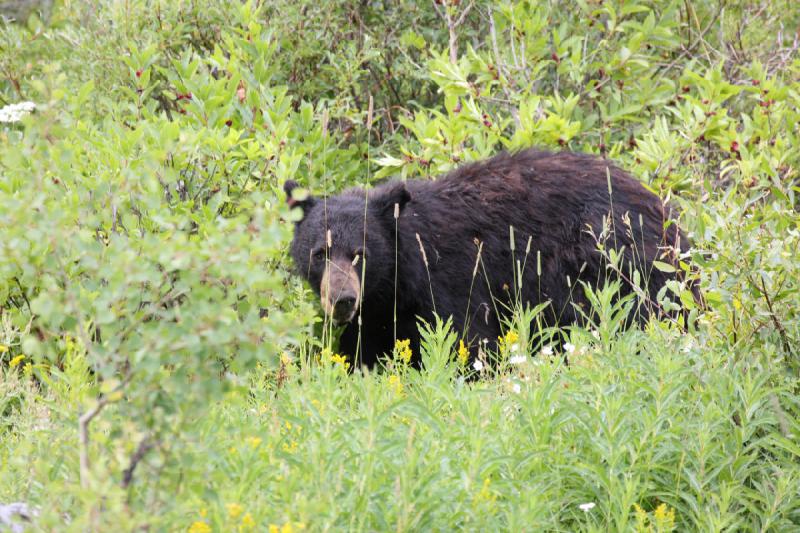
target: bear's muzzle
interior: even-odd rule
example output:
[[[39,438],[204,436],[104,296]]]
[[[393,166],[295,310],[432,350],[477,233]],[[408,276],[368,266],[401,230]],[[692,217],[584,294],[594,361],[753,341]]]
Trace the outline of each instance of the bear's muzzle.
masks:
[[[331,317],[337,326],[351,321],[358,311],[361,297],[360,279],[353,263],[344,259],[332,258],[327,262],[320,285],[321,303],[326,315]]]

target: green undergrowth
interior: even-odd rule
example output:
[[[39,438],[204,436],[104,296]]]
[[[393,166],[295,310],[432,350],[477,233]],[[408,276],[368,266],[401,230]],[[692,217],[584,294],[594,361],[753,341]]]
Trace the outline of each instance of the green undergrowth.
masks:
[[[167,452],[180,447],[179,463],[143,463],[136,474],[152,482],[121,491],[114,479],[98,480],[104,494],[100,527],[184,529],[198,521],[220,531],[278,526],[314,530],[446,530],[458,527],[473,530],[788,530],[798,521],[800,469],[797,462],[798,403],[792,382],[776,370],[769,354],[753,354],[706,346],[702,335],[683,335],[652,328],[624,333],[606,346],[587,331],[575,332],[567,366],[562,355],[547,356],[551,348],[523,360],[507,358],[474,382],[458,376],[456,363],[440,364],[456,354],[423,352],[428,370],[417,371],[398,363],[382,372],[348,373],[341,363],[310,364],[285,357],[280,380],[260,369],[254,370],[205,412],[187,421],[183,439],[156,443]],[[78,360],[63,373],[54,375],[45,395],[13,373],[5,374],[6,412],[16,413],[7,421],[16,429],[4,439],[0,477],[3,495],[44,503],[37,522],[42,529],[59,529],[66,515],[77,529],[93,520],[83,495],[75,491],[77,452],[73,425],[77,391],[86,386],[86,371]],[[98,428],[99,446],[108,450],[109,469],[127,456],[125,446],[113,442],[113,427],[124,423],[112,409]],[[442,341],[442,331],[427,334],[429,339]],[[126,508],[128,501],[142,502],[139,510]]]

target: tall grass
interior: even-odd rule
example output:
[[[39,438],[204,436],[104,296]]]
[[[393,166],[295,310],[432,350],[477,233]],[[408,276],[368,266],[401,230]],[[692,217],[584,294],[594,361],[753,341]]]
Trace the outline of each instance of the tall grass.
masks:
[[[593,293],[597,333],[580,327],[571,331],[570,364],[544,350],[511,363],[508,352],[476,382],[464,381],[453,364],[456,336],[444,322],[422,328],[422,371],[398,364],[384,372],[348,372],[339,364],[308,364],[303,357],[287,367],[288,378],[279,385],[267,370],[255,371],[240,387],[249,394],[234,391],[207,416],[193,422],[183,464],[144,463],[140,475],[158,479],[161,492],[124,494],[110,488],[109,506],[123,499],[145,500],[125,512],[122,524],[150,524],[158,529],[183,529],[200,520],[221,531],[239,528],[246,513],[260,529],[273,525],[318,530],[590,530],[788,530],[800,517],[800,469],[788,431],[797,431],[797,400],[767,356],[706,347],[702,335],[678,335],[660,323],[643,330],[621,329],[623,301],[613,302],[613,287]],[[73,431],[59,405],[68,405],[88,377],[77,354],[64,372],[52,372],[52,385],[44,395],[11,372],[4,370],[3,389],[16,403],[5,407],[7,427],[0,455],[0,498],[42,503],[37,527],[61,529],[66,521],[78,530],[86,519],[80,500],[59,495],[75,482]],[[531,324],[525,314],[515,316],[512,328]]]

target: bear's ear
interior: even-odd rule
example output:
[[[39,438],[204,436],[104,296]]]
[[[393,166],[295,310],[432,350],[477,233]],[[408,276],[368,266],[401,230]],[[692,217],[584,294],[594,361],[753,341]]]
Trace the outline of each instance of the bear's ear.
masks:
[[[290,208],[299,207],[303,210],[303,217],[307,214],[308,210],[313,206],[316,200],[308,192],[301,189],[296,181],[292,180],[287,180],[284,185],[284,190],[286,194],[286,202]],[[298,222],[303,219],[301,218]]]
[[[411,196],[404,182],[395,182],[386,185],[375,192],[371,200],[371,206],[380,217],[386,219],[392,219],[401,212],[407,203],[411,200]],[[397,211],[395,211],[395,206],[397,206]]]

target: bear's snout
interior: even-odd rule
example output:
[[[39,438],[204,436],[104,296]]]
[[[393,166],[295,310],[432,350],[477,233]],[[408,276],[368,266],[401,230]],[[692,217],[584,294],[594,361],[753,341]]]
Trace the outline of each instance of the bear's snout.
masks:
[[[356,309],[356,300],[355,295],[342,295],[335,303],[333,307],[333,318],[338,323],[345,323],[350,321],[354,316]]]
[[[321,303],[327,316],[331,316],[336,324],[340,325],[351,321],[357,313],[361,299],[360,280],[354,266],[351,261],[331,259],[328,262],[322,277],[320,288]]]

